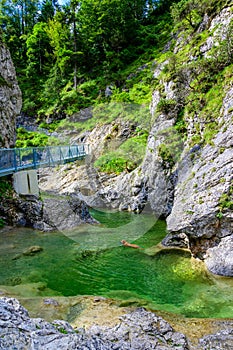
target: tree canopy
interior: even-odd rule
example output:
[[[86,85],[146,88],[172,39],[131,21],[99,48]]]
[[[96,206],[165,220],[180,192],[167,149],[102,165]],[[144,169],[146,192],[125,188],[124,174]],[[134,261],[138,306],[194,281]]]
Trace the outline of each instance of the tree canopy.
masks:
[[[107,85],[114,83],[118,88],[122,81],[122,70],[144,54],[149,55],[151,51],[163,45],[165,38],[163,29],[171,23],[170,5],[179,1],[151,0],[69,0],[65,5],[60,5],[57,0],[0,0],[0,22],[4,39],[10,50],[16,68],[21,89],[23,93],[23,110],[26,114],[35,116],[56,115],[68,114],[91,104],[98,95],[104,99],[103,91]]]

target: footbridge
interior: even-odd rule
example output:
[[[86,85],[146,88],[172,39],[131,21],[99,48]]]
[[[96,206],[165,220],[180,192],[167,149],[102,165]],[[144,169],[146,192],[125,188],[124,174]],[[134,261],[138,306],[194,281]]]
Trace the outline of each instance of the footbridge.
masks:
[[[61,146],[42,147],[20,148],[11,148],[13,149],[0,148],[0,176],[5,176],[19,171],[31,169],[37,169],[43,167],[49,167],[67,163],[82,159],[88,154],[88,144],[75,144],[77,145]]]
[[[16,192],[20,194],[39,194],[38,177],[36,169],[44,167],[50,167],[76,161],[85,158],[89,152],[89,148],[87,144],[75,144],[77,145],[42,147],[20,148],[5,149],[7,148],[0,148],[0,177],[1,177],[13,174],[13,182]]]

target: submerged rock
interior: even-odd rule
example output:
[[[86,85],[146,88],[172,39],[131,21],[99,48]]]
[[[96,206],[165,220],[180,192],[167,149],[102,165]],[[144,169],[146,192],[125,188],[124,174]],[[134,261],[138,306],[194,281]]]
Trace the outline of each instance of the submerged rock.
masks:
[[[23,251],[23,255],[28,256],[35,255],[35,254],[40,252],[43,251],[43,248],[39,246],[32,246],[30,247],[29,247]]]

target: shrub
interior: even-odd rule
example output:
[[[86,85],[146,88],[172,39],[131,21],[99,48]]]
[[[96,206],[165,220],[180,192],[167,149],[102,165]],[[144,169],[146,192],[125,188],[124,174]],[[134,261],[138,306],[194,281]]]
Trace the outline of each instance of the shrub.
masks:
[[[12,192],[13,191],[11,182],[7,180],[2,180],[4,179],[0,180],[0,199],[3,198],[7,198],[11,196]]]
[[[174,109],[176,105],[176,101],[171,99],[169,99],[161,98],[157,106],[157,111],[162,113],[167,114],[171,111],[174,110]]]
[[[59,144],[59,140],[54,137],[50,137],[45,134],[37,132],[33,132],[25,130],[25,129],[21,127],[17,129],[17,134],[16,147],[20,148],[33,147],[44,147],[48,145],[54,145]]]
[[[103,155],[95,162],[94,166],[98,168],[99,170],[103,172],[119,174],[124,171],[132,171],[142,162],[145,152],[148,134],[147,131],[142,130],[138,131],[138,135],[131,138],[127,140],[123,143],[120,146],[117,150],[113,152],[109,152]]]

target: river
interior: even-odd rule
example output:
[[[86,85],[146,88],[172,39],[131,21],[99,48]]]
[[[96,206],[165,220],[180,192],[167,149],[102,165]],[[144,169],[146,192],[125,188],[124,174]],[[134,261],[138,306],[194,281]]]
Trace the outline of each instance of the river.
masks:
[[[157,245],[166,234],[166,227],[165,222],[157,220],[150,214],[138,215],[127,213],[93,210],[92,215],[102,224],[92,225],[83,225],[74,230],[42,233],[28,228],[16,228],[2,231],[0,237],[0,290],[4,295],[4,290],[17,297],[52,296],[96,295],[120,300],[123,305],[142,305],[154,310],[163,310],[188,317],[207,318],[233,318],[233,279],[215,276],[207,272],[203,263],[192,258],[189,251],[162,249]],[[122,246],[120,242],[123,239],[138,244],[142,249],[134,249]],[[24,250],[32,246],[39,246],[44,250],[28,256]]]

